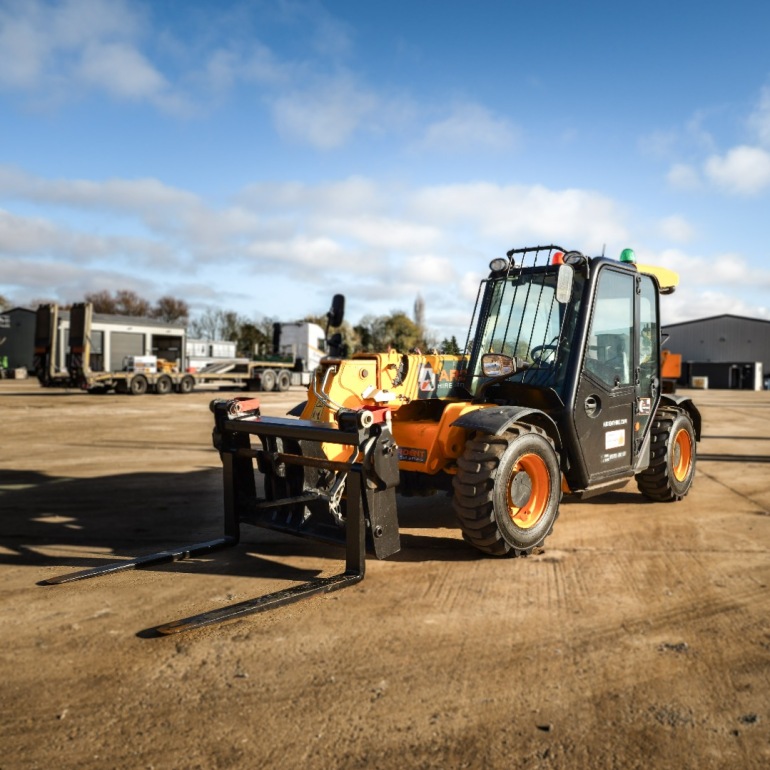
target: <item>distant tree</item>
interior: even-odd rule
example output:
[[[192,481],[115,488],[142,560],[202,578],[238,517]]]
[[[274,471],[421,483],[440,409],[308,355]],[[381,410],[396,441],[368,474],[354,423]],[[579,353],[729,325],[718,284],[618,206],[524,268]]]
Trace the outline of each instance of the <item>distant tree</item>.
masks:
[[[150,303],[132,290],[118,290],[113,294],[106,290],[85,294],[84,301],[93,305],[93,309],[95,313],[112,314],[139,317],[150,317],[152,309]]]
[[[245,357],[251,358],[260,352],[268,353],[272,346],[272,340],[258,324],[247,320],[241,324],[237,344],[238,354]]]
[[[449,339],[444,338],[440,344],[439,352],[446,355],[459,355],[461,352],[456,338],[454,335]]]
[[[11,303],[7,300],[5,296],[1,295],[0,296],[0,312],[10,309],[11,305]]]
[[[117,314],[117,309],[116,300],[109,291],[105,290],[84,295],[84,302],[93,304],[93,311],[97,313],[110,314]]]
[[[117,314],[139,317],[149,317],[151,310],[150,303],[135,292],[130,290],[117,290],[115,296]]]
[[[162,320],[168,323],[179,322],[187,324],[189,316],[189,306],[186,301],[166,295],[158,299],[151,311],[151,316]]]
[[[362,349],[373,351],[384,351],[391,347],[404,353],[417,348],[426,352],[428,348],[423,332],[417,324],[401,311],[393,311],[389,316],[365,316],[355,329],[360,338]]]
[[[212,340],[210,341],[223,339],[222,333],[224,328],[223,311],[207,308],[196,318],[192,319],[189,325],[189,332],[192,337],[201,339]]]

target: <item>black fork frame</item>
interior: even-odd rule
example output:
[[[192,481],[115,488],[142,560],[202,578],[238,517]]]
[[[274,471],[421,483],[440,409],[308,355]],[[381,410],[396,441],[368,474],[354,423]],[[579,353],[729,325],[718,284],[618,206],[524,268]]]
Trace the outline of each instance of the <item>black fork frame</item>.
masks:
[[[161,634],[172,634],[272,609],[316,595],[336,591],[362,581],[365,575],[367,531],[378,557],[383,558],[398,550],[398,528],[395,503],[395,489],[398,479],[398,454],[387,422],[373,423],[367,411],[346,411],[337,415],[339,427],[312,421],[260,416],[258,401],[251,398],[212,401],[211,408],[215,416],[214,443],[222,458],[224,499],[223,536],[209,541],[177,547],[44,580],[41,584],[56,585],[198,556],[237,545],[240,541],[240,524],[245,523],[287,531],[286,527],[271,525],[278,512],[313,505],[328,506],[329,498],[319,491],[305,490],[302,494],[276,499],[257,499],[254,466],[255,458],[260,469],[302,465],[346,473],[346,503],[345,526],[340,528],[337,542],[345,546],[345,570],[335,576],[315,578],[297,586],[158,626],[154,630]],[[275,451],[277,439],[351,446],[351,455],[347,461],[334,461]],[[250,436],[258,436],[263,447],[260,451],[251,448]],[[314,536],[312,529],[306,533],[299,528],[291,534]]]

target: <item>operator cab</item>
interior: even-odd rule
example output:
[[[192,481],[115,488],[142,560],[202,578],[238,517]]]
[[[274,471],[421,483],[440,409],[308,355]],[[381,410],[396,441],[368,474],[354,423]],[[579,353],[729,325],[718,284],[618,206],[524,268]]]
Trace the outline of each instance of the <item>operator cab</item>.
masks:
[[[649,452],[649,424],[660,399],[660,332],[658,296],[661,291],[672,291],[677,277],[669,271],[641,272],[632,260],[634,254],[627,249],[621,262],[602,257],[592,258],[551,245],[510,251],[507,260],[493,260],[489,277],[481,285],[469,337],[471,348],[466,387],[477,401],[534,408],[548,415],[558,428],[557,437],[563,446],[563,470],[571,488],[581,489],[632,476],[645,463]]]

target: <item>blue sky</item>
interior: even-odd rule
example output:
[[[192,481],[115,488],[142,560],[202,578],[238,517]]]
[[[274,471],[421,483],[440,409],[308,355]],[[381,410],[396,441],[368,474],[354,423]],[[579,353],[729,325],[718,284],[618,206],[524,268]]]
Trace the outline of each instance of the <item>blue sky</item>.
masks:
[[[326,311],[333,292],[347,295],[349,320],[411,308],[419,292],[424,299],[427,325],[437,338],[465,332],[478,283],[491,259],[514,247],[554,242],[592,255],[634,247],[640,260],[678,270],[682,287],[662,304],[667,323],[724,313],[770,318],[770,238],[770,57],[767,52],[770,6],[745,2],[644,2],[379,2],[62,0],[0,0],[0,292],[15,305],[42,299],[77,301],[90,291],[130,288],[152,301],[167,293],[188,300],[194,315],[209,307],[288,320]]]

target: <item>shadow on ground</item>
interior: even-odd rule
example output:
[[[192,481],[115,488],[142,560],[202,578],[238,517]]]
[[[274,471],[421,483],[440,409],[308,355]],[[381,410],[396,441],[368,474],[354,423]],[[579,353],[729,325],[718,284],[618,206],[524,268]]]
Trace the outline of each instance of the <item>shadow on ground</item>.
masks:
[[[36,471],[0,470],[0,565],[62,566],[62,573],[92,567],[122,558],[139,556],[173,547],[209,540],[223,535],[222,474],[220,469],[205,469],[183,473],[130,473],[91,478],[60,478]],[[235,575],[282,569],[282,565],[269,561],[273,557],[308,556],[326,560],[344,560],[344,549],[243,524],[240,545],[217,552],[213,558],[179,561],[159,567],[167,571],[198,571]],[[463,560],[479,558],[475,551],[457,537],[401,532],[402,551],[393,558],[402,561]],[[442,494],[427,498],[399,499],[400,526],[409,530],[457,528],[449,497]],[[64,547],[106,551],[104,558],[76,554],[52,557],[45,550]],[[283,572],[276,577],[306,580],[307,574],[287,575]]]

